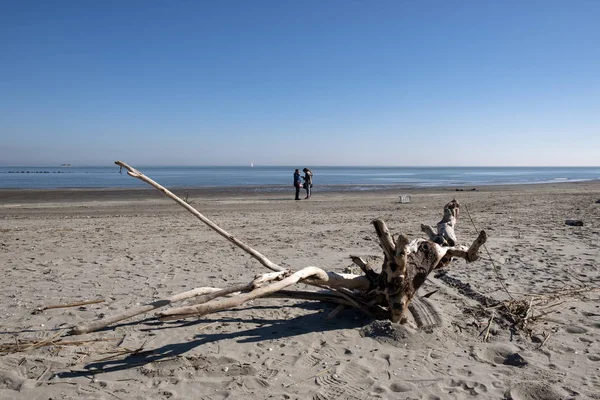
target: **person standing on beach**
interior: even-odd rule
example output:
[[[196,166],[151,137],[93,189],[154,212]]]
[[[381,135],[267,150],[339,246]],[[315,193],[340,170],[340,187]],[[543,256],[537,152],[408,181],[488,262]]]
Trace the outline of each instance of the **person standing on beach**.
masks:
[[[300,174],[299,169],[296,169],[293,176],[294,176],[294,181],[293,179],[295,190],[295,200],[300,200],[299,195],[301,186],[302,186],[301,182],[301,178]]]
[[[313,173],[308,168],[304,168],[303,171],[305,174],[303,178],[304,180],[304,187],[306,191],[306,198],[304,199],[309,199],[311,196],[311,189],[313,185]]]

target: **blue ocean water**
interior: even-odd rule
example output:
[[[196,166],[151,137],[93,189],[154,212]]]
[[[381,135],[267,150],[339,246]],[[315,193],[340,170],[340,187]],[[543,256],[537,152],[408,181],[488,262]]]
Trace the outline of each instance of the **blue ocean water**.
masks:
[[[315,189],[322,191],[333,190],[374,190],[392,188],[493,185],[527,184],[583,181],[600,179],[600,167],[314,167],[310,166],[314,176]],[[288,190],[292,183],[293,167],[261,166],[249,167],[171,167],[135,166],[143,173],[166,187],[178,188],[225,187],[251,187],[256,191],[269,191]],[[0,188],[46,188],[133,188],[148,187],[148,185],[119,171],[119,166],[108,167],[0,167]]]

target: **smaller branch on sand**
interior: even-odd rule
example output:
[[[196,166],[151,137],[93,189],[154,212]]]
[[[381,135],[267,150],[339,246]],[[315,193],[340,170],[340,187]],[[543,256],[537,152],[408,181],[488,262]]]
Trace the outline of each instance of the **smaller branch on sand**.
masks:
[[[480,336],[483,335],[483,341],[486,342],[488,341],[489,336],[491,327],[493,323],[495,317],[495,313],[494,311],[488,321],[486,328],[480,333]]]
[[[66,308],[75,307],[93,304],[101,303],[105,301],[104,299],[95,299],[97,300],[93,300],[77,302],[72,303],[64,304],[51,305],[38,308],[31,313],[36,314],[46,310],[53,309]]]
[[[550,332],[548,333],[544,332],[544,338],[540,345],[536,348],[539,350],[548,340],[551,334]]]
[[[15,343],[8,343],[0,344],[0,354],[6,354],[31,350],[43,347],[47,347],[51,346],[55,347],[78,346],[86,345],[91,343],[117,341],[122,339],[120,338],[100,338],[84,340],[72,341],[58,340],[63,333],[61,330],[58,334],[49,339],[44,339],[40,341],[31,340],[27,341],[22,341],[16,340]]]

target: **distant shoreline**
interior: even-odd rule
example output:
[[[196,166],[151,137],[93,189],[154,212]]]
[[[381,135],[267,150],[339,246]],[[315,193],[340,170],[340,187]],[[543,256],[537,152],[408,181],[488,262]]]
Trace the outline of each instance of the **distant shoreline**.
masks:
[[[141,188],[94,188],[8,189],[0,188],[0,205],[20,203],[112,201],[137,200],[154,200],[166,197],[150,186]],[[600,185],[600,180],[590,180],[578,182],[563,182],[519,184],[483,185],[439,186],[433,187],[392,187],[369,190],[351,190],[356,185],[345,185],[329,186],[326,191],[320,191],[318,187],[314,188],[314,199],[341,195],[346,196],[367,196],[380,195],[385,196],[407,194],[428,194],[444,192],[454,192],[458,193],[473,191],[481,192],[516,191],[536,191],[560,187],[566,190],[573,189],[581,190],[587,187],[594,190]],[[290,185],[272,185],[278,190],[264,190],[266,186],[208,187],[184,188],[180,187],[168,188],[172,192],[183,198],[187,195],[191,198],[223,199],[232,198],[262,198],[266,199],[279,198],[288,195],[293,198],[294,188]]]
[[[495,169],[499,168],[514,169],[521,169],[528,168],[532,169],[543,168],[600,168],[600,165],[578,165],[558,166],[546,165],[532,166],[524,165],[504,166],[500,165],[496,166],[484,165],[486,166],[466,165],[455,166],[445,165],[440,165],[436,166],[432,165],[417,166],[403,165],[311,165],[311,168],[363,168],[367,169],[372,168],[387,168],[391,169],[402,168],[421,168],[425,169],[454,168],[470,169],[477,168],[486,169],[484,168]],[[177,169],[196,168],[279,168],[294,169],[299,166],[293,165],[257,165],[251,166],[243,164],[237,165],[130,165],[139,170],[150,168],[154,169],[159,168]],[[118,169],[118,165],[112,164],[93,165],[78,164],[70,165],[0,165],[0,168],[37,169],[53,169],[58,168],[62,169],[67,168],[80,169],[95,168],[93,169],[104,168],[109,168]]]
[[[581,182],[600,179],[600,168],[578,167],[524,167],[484,167],[458,167],[454,168],[430,167],[313,167],[315,190],[322,192],[375,191],[420,188],[485,186],[490,185],[551,184],[558,182]],[[293,170],[288,167],[257,167],[253,168],[247,167],[158,167],[139,168],[141,172],[166,187],[192,190],[236,192],[264,192],[285,193],[291,184]],[[146,184],[129,176],[115,166],[110,168],[57,167],[15,168],[0,167],[0,189],[57,189],[62,190],[79,188],[84,189],[132,189],[145,188]]]

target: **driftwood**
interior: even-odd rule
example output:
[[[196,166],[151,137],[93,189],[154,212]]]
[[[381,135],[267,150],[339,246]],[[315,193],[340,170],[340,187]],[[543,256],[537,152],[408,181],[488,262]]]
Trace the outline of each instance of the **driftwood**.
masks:
[[[410,242],[406,236],[400,234],[394,244],[385,224],[381,219],[373,222],[385,256],[382,272],[378,278],[378,289],[384,292],[387,300],[389,311],[389,319],[393,322],[400,322],[407,308],[416,292],[425,281],[431,271],[448,266],[454,257],[462,258],[469,262],[476,261],[478,257],[478,250],[486,241],[487,237],[484,231],[481,231],[478,237],[469,248],[460,245],[451,247],[443,246],[430,240],[416,239]],[[450,231],[447,226],[441,229],[440,237],[449,238],[454,237],[454,243],[456,243],[453,227]],[[454,200],[445,206],[445,211],[450,209],[458,210],[458,202]],[[456,221],[454,217],[453,225]]]
[[[401,233],[394,239],[384,221],[378,219],[373,222],[384,256],[381,272],[377,274],[370,264],[359,257],[352,257],[353,262],[360,267],[365,275],[345,274],[326,271],[318,267],[308,266],[298,271],[288,270],[271,261],[254,249],[216,225],[185,201],[145,175],[121,161],[116,161],[117,165],[127,170],[129,175],[150,184],[183,207],[211,228],[274,272],[260,275],[249,283],[222,289],[214,288],[199,288],[153,302],[117,315],[72,328],[70,334],[80,334],[98,330],[120,321],[161,308],[179,301],[194,298],[191,303],[181,307],[168,309],[156,313],[156,317],[162,320],[178,319],[200,316],[237,307],[251,300],[264,297],[275,298],[293,298],[332,302],[340,305],[330,316],[335,316],[344,307],[354,307],[375,318],[400,322],[404,320],[404,315],[417,291],[432,270],[449,266],[453,257],[462,258],[468,262],[477,261],[479,248],[486,242],[486,233],[482,231],[470,247],[459,245],[454,229],[458,218],[460,205],[455,199],[445,205],[442,219],[437,225],[437,230],[422,224],[422,230],[427,233],[428,239],[417,239],[411,240]],[[296,283],[304,283],[322,289],[316,292],[285,290]]]
[[[48,306],[40,307],[31,312],[33,313],[31,314],[37,314],[42,312],[46,310],[64,308],[79,307],[87,305],[101,303],[105,301],[104,299],[95,299],[97,300],[93,300],[64,304],[50,305]]]
[[[142,306],[132,309],[120,314],[111,317],[98,320],[86,325],[82,325],[75,327],[71,330],[71,333],[77,335],[91,332],[99,330],[107,326],[120,321],[131,318],[138,315],[143,314],[164,306],[193,297],[221,290],[220,289],[212,288],[197,288],[195,289],[178,294],[166,299],[158,300]]]
[[[423,224],[421,226],[421,230],[426,233],[431,241],[443,246],[453,246],[457,244],[457,238],[454,229],[459,213],[459,204],[455,199],[447,204],[445,206],[442,220],[437,225],[437,231],[434,231],[431,226]]]

